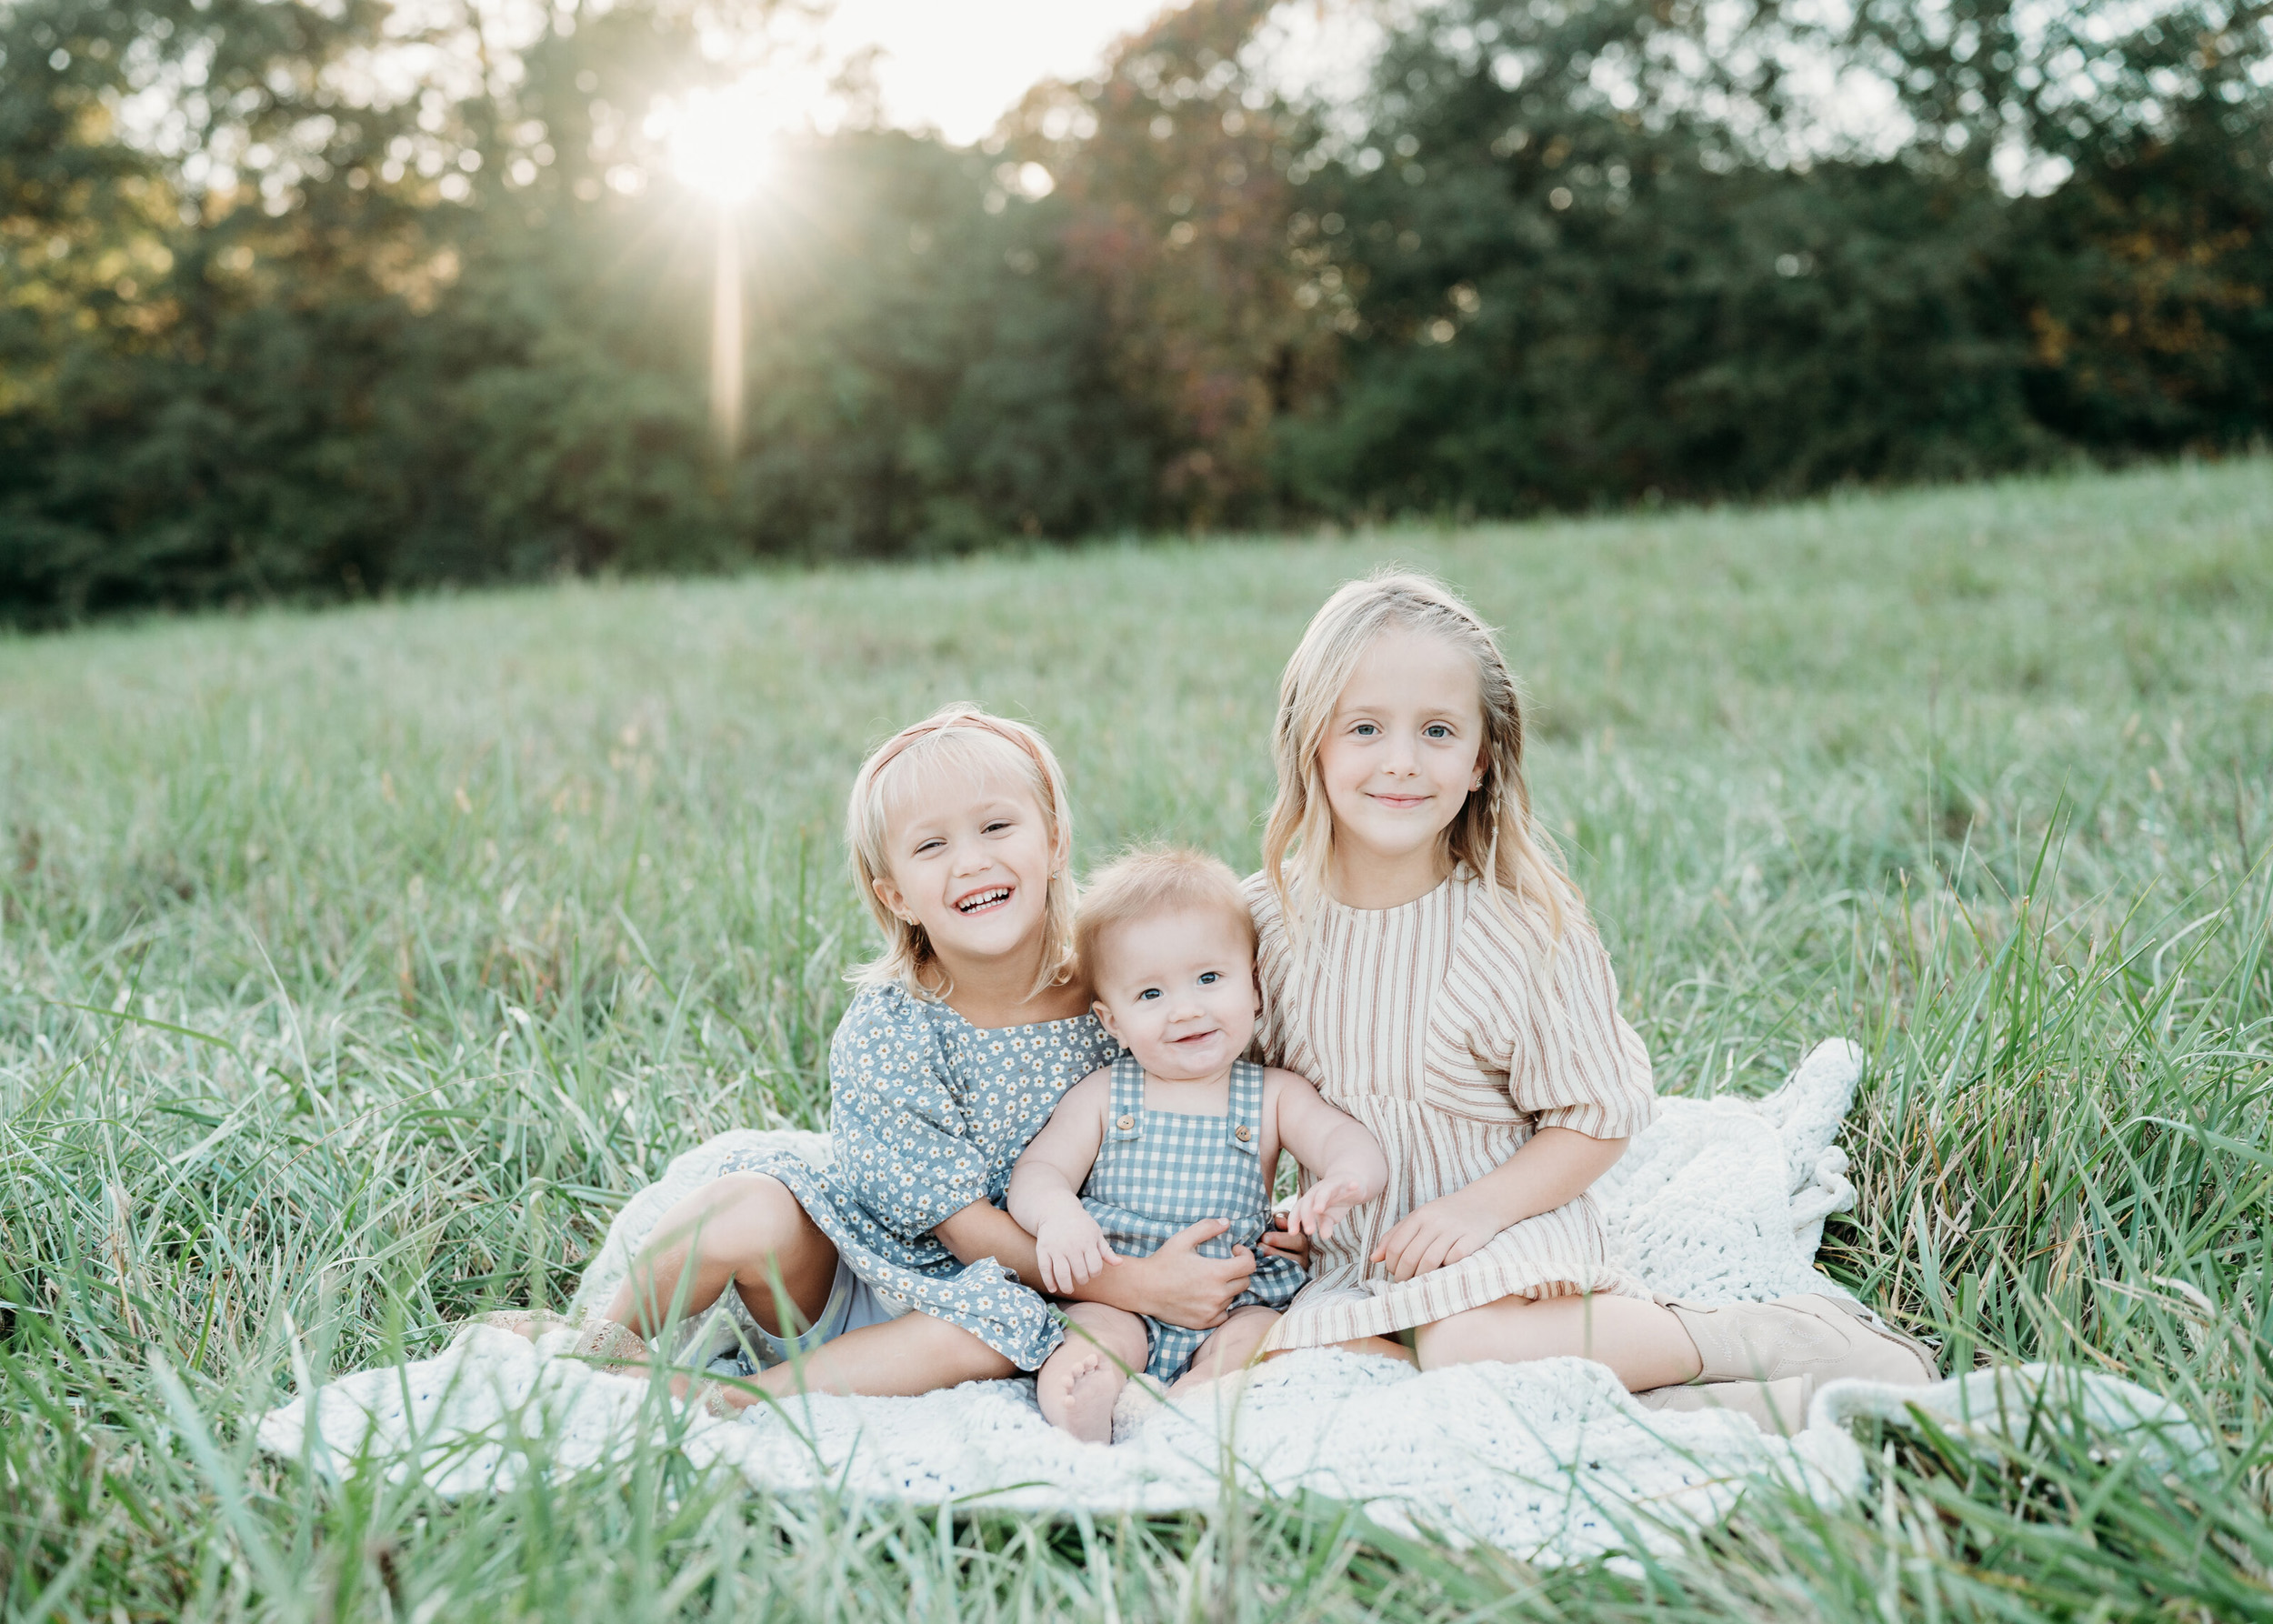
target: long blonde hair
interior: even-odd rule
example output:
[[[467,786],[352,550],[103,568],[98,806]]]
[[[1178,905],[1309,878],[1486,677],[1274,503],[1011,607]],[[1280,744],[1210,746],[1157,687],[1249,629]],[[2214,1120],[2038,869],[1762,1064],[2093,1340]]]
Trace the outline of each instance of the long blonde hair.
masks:
[[[1009,771],[1041,810],[1053,849],[1051,875],[1046,887],[1043,947],[1036,978],[1028,997],[1067,981],[1073,973],[1076,887],[1071,873],[1072,822],[1062,768],[1040,733],[1024,724],[996,717],[966,703],[955,703],[894,735],[872,752],[856,775],[848,801],[846,842],[856,885],[885,935],[883,953],[848,973],[848,980],[866,988],[896,983],[920,997],[937,999],[952,990],[923,927],[895,914],[877,893],[876,881],[891,873],[886,843],[890,808],[916,790],[919,779],[955,771],[979,777]]]
[[[1453,590],[1428,576],[1384,570],[1341,586],[1317,613],[1283,672],[1273,751],[1278,787],[1263,840],[1263,868],[1296,942],[1305,939],[1307,911],[1324,892],[1334,827],[1318,759],[1336,707],[1360,659],[1384,632],[1404,629],[1443,638],[1475,660],[1486,738],[1484,775],[1443,835],[1447,858],[1481,878],[1497,907],[1535,906],[1547,917],[1550,941],[1561,938],[1567,909],[1580,907],[1579,893],[1565,873],[1551,838],[1535,824],[1522,764],[1524,732],[1521,694],[1493,632]]]

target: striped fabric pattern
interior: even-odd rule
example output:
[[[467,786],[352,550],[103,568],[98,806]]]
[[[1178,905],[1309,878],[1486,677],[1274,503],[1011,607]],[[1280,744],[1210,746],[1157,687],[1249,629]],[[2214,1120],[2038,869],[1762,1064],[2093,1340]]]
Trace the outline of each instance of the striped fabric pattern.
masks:
[[[1258,929],[1264,1012],[1258,1037],[1265,1059],[1312,1080],[1327,1100],[1361,1121],[1381,1142],[1391,1169],[1384,1197],[1352,1212],[1313,1253],[1310,1282],[1273,1331],[1272,1348],[1313,1346],[1391,1333],[1512,1296],[1536,1298],[1591,1292],[1648,1296],[1639,1282],[1614,1263],[1605,1222],[1591,1194],[1510,1227],[1470,1258],[1400,1284],[1367,1257],[1383,1236],[1413,1209],[1502,1166],[1540,1127],[1561,1126],[1597,1138],[1631,1138],[1655,1112],[1649,1058],[1617,1008],[1616,981],[1597,933],[1583,916],[1570,917],[1558,942],[1534,911],[1497,905],[1466,869],[1419,899],[1395,908],[1361,911],[1324,899],[1312,906],[1307,952],[1298,952],[1267,881],[1257,874],[1246,886]]]

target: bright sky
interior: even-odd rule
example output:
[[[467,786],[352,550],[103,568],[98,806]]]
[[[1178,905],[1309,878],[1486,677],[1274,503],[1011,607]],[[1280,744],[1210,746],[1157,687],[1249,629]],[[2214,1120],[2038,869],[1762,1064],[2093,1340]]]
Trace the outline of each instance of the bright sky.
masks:
[[[1147,24],[1164,8],[1165,0],[842,0],[826,30],[830,55],[840,58],[869,44],[884,48],[876,70],[888,117],[896,125],[932,126],[958,145],[976,139],[1036,81],[1046,76],[1076,80],[1096,66],[1113,40]]]

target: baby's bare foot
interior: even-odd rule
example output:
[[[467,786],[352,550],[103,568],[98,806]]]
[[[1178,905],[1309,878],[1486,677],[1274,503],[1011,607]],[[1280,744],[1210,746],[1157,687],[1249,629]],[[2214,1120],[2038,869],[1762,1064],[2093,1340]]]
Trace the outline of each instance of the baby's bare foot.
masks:
[[[1101,1349],[1067,1343],[1046,1361],[1037,1377],[1037,1388],[1045,1418],[1085,1442],[1111,1443],[1114,1405],[1126,1377]]]

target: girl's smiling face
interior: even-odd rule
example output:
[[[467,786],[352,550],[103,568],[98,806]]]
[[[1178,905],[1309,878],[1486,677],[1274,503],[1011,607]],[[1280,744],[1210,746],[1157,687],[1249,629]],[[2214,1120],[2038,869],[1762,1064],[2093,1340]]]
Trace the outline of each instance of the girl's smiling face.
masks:
[[[1373,880],[1399,876],[1404,890],[1427,872],[1418,895],[1441,877],[1440,839],[1482,777],[1487,750],[1478,676],[1473,658],[1443,637],[1393,628],[1377,637],[1358,661],[1340,696],[1317,758],[1333,822],[1333,866],[1347,880],[1362,868]],[[1354,888],[1370,892],[1380,888],[1369,883]]]
[[[1047,818],[1026,790],[995,774],[967,776],[958,773],[904,789],[886,818],[887,874],[875,880],[876,895],[893,913],[921,927],[951,977],[957,965],[1003,964],[1040,950],[1049,882],[1066,857],[1053,839]]]

